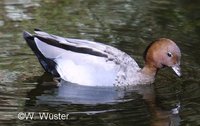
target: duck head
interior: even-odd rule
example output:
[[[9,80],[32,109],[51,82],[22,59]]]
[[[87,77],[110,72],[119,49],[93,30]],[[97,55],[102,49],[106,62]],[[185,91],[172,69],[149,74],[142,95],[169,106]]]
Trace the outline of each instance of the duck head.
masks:
[[[176,43],[169,39],[163,38],[161,38],[151,43],[147,48],[144,53],[145,66],[144,67],[142,70],[142,72],[149,75],[154,75],[155,77],[156,72],[160,69],[166,66],[169,67],[171,67],[178,76],[181,76],[181,70],[180,65],[181,53],[179,48],[176,44]]]

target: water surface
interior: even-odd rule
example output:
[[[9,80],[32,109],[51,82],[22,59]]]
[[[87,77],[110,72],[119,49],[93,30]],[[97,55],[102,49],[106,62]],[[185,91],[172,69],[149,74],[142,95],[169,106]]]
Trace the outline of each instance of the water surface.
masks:
[[[129,126],[134,124],[139,126],[156,125],[180,125],[195,126],[200,125],[200,79],[200,61],[199,57],[200,53],[200,14],[200,2],[194,0],[190,1],[184,0],[117,0],[100,0],[96,1],[92,0],[43,0],[2,0],[0,3],[0,99],[0,125],[14,126],[19,125],[25,125],[29,126],[36,125],[47,125],[51,124],[58,125],[113,125],[125,125]],[[40,28],[50,33],[67,37],[85,39],[109,44],[126,52],[136,60],[140,66],[144,66],[142,54],[148,44],[155,39],[162,37],[166,37],[175,41],[181,49],[182,53],[182,59],[181,64],[183,77],[179,78],[168,68],[159,71],[155,83],[151,85],[139,87],[130,90],[107,88],[94,88],[68,84],[58,87],[50,75],[45,74],[33,53],[26,44],[22,37],[22,31],[26,30],[32,32],[34,28]],[[19,120],[17,116],[19,112],[35,112],[70,113],[69,120],[60,121],[50,120],[46,121],[37,119],[33,120]],[[176,112],[177,106],[181,108]]]

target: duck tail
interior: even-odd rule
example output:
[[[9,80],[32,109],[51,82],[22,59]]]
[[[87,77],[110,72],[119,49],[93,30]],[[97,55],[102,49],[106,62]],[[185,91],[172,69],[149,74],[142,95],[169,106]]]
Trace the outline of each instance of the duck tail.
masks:
[[[26,31],[24,31],[23,34],[23,36],[26,41],[28,45],[32,50],[38,58],[42,56],[43,57],[44,57],[41,53],[37,47],[37,46],[34,40],[34,35],[33,35]]]
[[[40,51],[39,50],[34,39],[35,39],[36,36],[31,34],[32,33],[30,33],[26,31],[23,32],[23,37],[26,41],[29,46],[32,50],[37,56],[38,58],[38,54],[41,53],[41,57],[42,55],[44,57]],[[36,31],[42,31],[39,29],[33,29]]]
[[[53,59],[46,58],[40,51],[37,46],[34,39],[35,37],[35,36],[26,31],[24,31],[23,34],[23,36],[26,41],[28,45],[37,57],[41,65],[44,69],[47,72],[55,76],[56,77],[60,77],[60,76],[56,69],[56,65],[57,65],[54,61]]]

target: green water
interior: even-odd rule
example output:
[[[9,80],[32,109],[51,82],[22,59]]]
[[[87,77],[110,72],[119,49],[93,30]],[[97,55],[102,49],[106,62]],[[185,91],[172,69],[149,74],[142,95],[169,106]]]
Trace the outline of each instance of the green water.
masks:
[[[82,126],[117,126],[129,126],[133,125],[138,126],[159,125],[161,126],[170,125],[196,126],[200,125],[200,47],[200,1],[194,0],[148,0],[100,0],[96,1],[92,0],[27,0],[2,0],[0,3],[0,125],[12,126],[59,125],[63,126],[67,125]],[[85,39],[109,44],[126,52],[134,58],[140,66],[143,66],[143,52],[148,44],[155,39],[162,37],[166,37],[175,41],[181,49],[182,55],[181,67],[183,76],[179,79],[170,69],[166,68],[158,72],[155,83],[149,86],[141,87],[135,91],[122,91],[117,100],[113,99],[113,95],[108,96],[104,94],[100,95],[94,93],[94,97],[98,96],[99,99],[91,98],[87,98],[83,95],[70,97],[60,96],[61,89],[65,89],[65,87],[57,87],[53,81],[51,75],[43,75],[44,71],[22,37],[22,32],[25,30],[32,32],[34,28],[39,28],[50,33],[67,37]],[[32,119],[22,120],[18,119],[18,112],[32,112],[69,113],[69,118],[65,120],[46,120]],[[79,90],[87,90],[82,94],[91,94],[97,89],[85,89],[85,87],[78,87]],[[180,109],[178,114],[172,114],[171,110],[177,106],[180,103]],[[99,89],[101,91],[107,94],[107,90]],[[106,99],[100,99],[105,95]],[[72,86],[72,90],[77,88]]]

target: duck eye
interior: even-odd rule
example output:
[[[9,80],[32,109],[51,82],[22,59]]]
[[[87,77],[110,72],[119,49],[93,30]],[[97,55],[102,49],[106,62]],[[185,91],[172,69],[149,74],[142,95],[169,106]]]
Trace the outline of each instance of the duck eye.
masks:
[[[166,54],[170,57],[172,57],[172,53],[170,52],[169,52]]]

